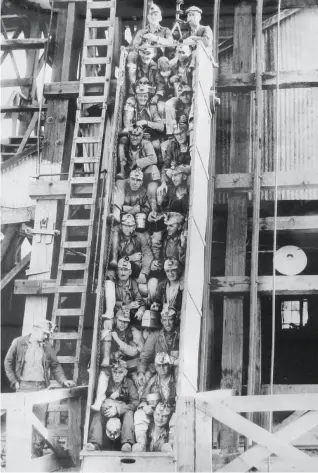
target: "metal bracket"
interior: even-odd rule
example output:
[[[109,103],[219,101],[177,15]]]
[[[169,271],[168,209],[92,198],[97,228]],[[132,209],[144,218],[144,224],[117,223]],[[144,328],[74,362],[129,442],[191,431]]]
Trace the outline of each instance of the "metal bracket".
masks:
[[[214,89],[211,89],[210,92],[209,96],[210,100],[210,109],[212,114],[214,114],[216,110],[216,107],[220,105],[221,101],[219,100],[221,99],[216,96],[216,93]]]

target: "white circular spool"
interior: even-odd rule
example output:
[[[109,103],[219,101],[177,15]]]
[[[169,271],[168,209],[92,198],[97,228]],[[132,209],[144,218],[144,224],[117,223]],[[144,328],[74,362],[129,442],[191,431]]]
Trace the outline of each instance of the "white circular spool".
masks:
[[[307,264],[307,257],[304,251],[300,248],[295,246],[289,245],[290,246],[285,246],[276,251],[275,258],[275,269],[282,274],[291,276],[296,275],[302,272],[305,268]]]

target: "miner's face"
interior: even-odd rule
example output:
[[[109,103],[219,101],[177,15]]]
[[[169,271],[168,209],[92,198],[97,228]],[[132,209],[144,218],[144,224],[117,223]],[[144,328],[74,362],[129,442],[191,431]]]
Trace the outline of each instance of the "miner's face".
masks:
[[[34,339],[38,341],[39,342],[43,342],[49,339],[49,332],[39,327],[35,327],[33,330],[33,335]]]
[[[136,98],[139,105],[143,107],[146,106],[149,98],[149,94],[147,93],[138,93],[137,95],[136,93]]]
[[[122,232],[124,235],[124,236],[128,237],[134,234],[136,226],[131,225],[127,225],[123,224],[121,226]]]
[[[117,328],[119,332],[123,332],[128,328],[129,322],[121,320],[121,319],[116,318],[116,328]]]
[[[169,236],[175,236],[181,228],[180,224],[176,223],[171,223],[173,224],[167,224],[167,232]]]
[[[170,282],[177,281],[178,279],[178,270],[176,269],[167,269],[165,271],[167,278]]]
[[[190,27],[194,27],[199,25],[200,23],[201,18],[201,14],[198,12],[189,12],[187,15],[187,22],[189,23]]]
[[[133,191],[137,191],[141,188],[143,181],[144,180],[131,176],[129,178],[129,182],[131,190]]]
[[[189,104],[191,102],[192,96],[191,92],[186,92],[182,93],[179,97],[179,100],[184,104]]]
[[[184,45],[184,46],[178,48],[177,51],[177,58],[182,62],[189,58],[191,54],[191,50],[189,46]]]
[[[169,419],[169,415],[163,413],[161,409],[157,409],[156,407],[154,414],[154,422],[157,427],[162,427],[168,424]]]
[[[128,280],[130,276],[132,271],[128,268],[126,267],[118,267],[118,277],[120,281],[124,281],[123,282]]]
[[[135,147],[139,145],[140,143],[141,145],[142,137],[142,133],[138,134],[131,134],[130,137],[130,141],[131,145],[135,146]]]
[[[149,65],[151,61],[153,56],[153,52],[151,48],[147,49],[139,50],[139,55],[142,62],[143,63],[147,65]]]
[[[118,367],[120,368],[112,368],[112,373],[113,381],[117,384],[121,383],[126,375],[127,373],[127,369]]]
[[[158,26],[162,19],[162,16],[160,12],[156,10],[151,10],[147,17],[149,24],[153,26]]]
[[[158,373],[159,377],[165,377],[169,375],[170,371],[170,364],[168,363],[164,364],[155,364],[155,368],[157,373]]]
[[[161,322],[163,327],[166,332],[171,332],[174,330],[175,324],[175,317],[171,315],[166,315],[162,317],[161,318]]]
[[[171,178],[174,186],[177,187],[181,185],[183,183],[184,179],[184,174],[182,173],[173,173]]]
[[[174,135],[176,139],[179,144],[183,144],[186,143],[187,139],[187,131],[183,131],[179,133],[175,133]],[[182,96],[184,95],[186,94],[182,94]]]

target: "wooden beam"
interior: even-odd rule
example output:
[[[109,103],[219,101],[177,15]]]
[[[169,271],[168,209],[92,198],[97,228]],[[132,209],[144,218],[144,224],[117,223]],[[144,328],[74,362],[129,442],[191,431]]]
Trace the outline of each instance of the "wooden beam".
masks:
[[[279,189],[291,189],[296,188],[305,189],[314,187],[318,187],[318,172],[317,167],[313,169],[295,171],[277,172],[277,183]],[[215,179],[215,186],[216,190],[229,192],[234,191],[247,192],[252,190],[253,177],[252,173],[232,173],[230,174],[216,174]],[[271,172],[266,172],[261,174],[261,190],[272,190],[275,186],[275,173]]]
[[[59,81],[61,82],[56,82],[48,83],[44,85],[44,90],[43,92],[45,97],[59,96],[63,95],[63,98],[77,96],[79,91],[79,81]]]
[[[29,196],[33,199],[64,199],[68,188],[68,181],[45,181],[40,179],[36,180],[30,182],[29,189]]]
[[[33,78],[28,77],[30,78],[19,78],[5,79],[1,79],[0,82],[0,87],[4,88],[9,87],[29,87],[32,85],[33,79]]]
[[[25,279],[23,280],[16,280],[14,286],[14,294],[21,295],[32,295],[53,294],[56,292],[56,279],[48,280],[29,280]]]
[[[14,39],[2,40],[0,47],[0,49],[5,51],[14,50],[18,50],[39,49],[43,49],[46,43],[47,43],[47,39],[42,38],[40,39],[29,38],[26,38],[22,39]]]
[[[313,215],[311,216],[298,216],[282,217],[278,217],[276,221],[276,228],[278,231],[282,231],[303,230],[310,230],[314,232],[318,230],[318,215]],[[273,217],[260,218],[260,231],[274,231],[275,220]]]
[[[1,113],[13,113],[32,112],[39,112],[40,110],[40,105],[21,105],[17,106],[7,106],[1,107],[0,112]],[[48,106],[44,105],[41,107],[41,111],[44,112],[47,110],[47,107]]]
[[[21,271],[29,264],[31,257],[31,252],[30,252],[7,274],[2,278],[1,283],[1,290],[2,290],[11,282],[14,277],[18,275],[20,271]]]
[[[306,71],[297,71],[280,71],[280,81],[279,88],[281,89],[318,87],[318,70]],[[233,92],[237,91],[242,92],[248,92],[256,89],[256,78],[255,73],[245,73],[241,74],[234,74],[230,76],[221,75],[218,80],[217,87],[218,92]],[[261,88],[264,90],[272,90],[276,89],[276,71],[271,72],[266,72],[262,73],[261,84]]]
[[[302,411],[317,410],[318,402],[318,393],[301,393],[299,394],[283,394],[265,395],[243,396],[234,396],[224,399],[221,403],[237,413],[250,412],[269,412],[271,411],[275,412],[282,411]]]
[[[240,395],[242,386],[243,354],[243,296],[224,297],[223,304],[222,374],[221,387],[235,389],[236,394]],[[247,195],[228,195],[228,217],[226,242],[225,275],[245,277],[247,227]],[[235,173],[248,171],[251,134],[251,94],[244,94],[238,93],[231,96],[231,127],[230,150],[230,171]],[[246,2],[241,2],[235,7],[232,68],[234,74],[250,73],[252,66],[252,39],[253,27],[252,6]],[[239,439],[237,433],[223,425],[220,431],[220,447],[222,456],[226,463],[234,455],[238,455],[238,443]]]
[[[303,276],[276,276],[276,295],[313,295],[318,294],[318,276]],[[226,294],[245,293],[249,293],[250,283],[250,277],[231,277],[215,277],[211,278],[211,291],[214,293]],[[258,276],[258,292],[264,295],[272,295],[272,276]]]
[[[33,145],[23,151],[19,154],[14,156],[1,164],[1,171],[3,171],[12,167],[16,165],[21,161],[27,157],[34,154],[38,152],[38,147],[37,145]],[[41,150],[43,147],[43,143],[40,143],[39,149]]]
[[[176,417],[177,415],[177,421],[175,425],[176,433],[175,439],[176,443],[177,469],[178,472],[191,472],[195,471],[195,402],[193,397],[178,397]]]
[[[5,207],[1,207],[1,224],[11,224],[27,222],[34,219],[35,207],[36,206],[28,206],[30,207],[11,208]]]

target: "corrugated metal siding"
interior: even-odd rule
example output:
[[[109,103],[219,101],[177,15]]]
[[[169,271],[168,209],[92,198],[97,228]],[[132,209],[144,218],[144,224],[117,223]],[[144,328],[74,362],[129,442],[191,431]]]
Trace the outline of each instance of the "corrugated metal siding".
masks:
[[[278,167],[278,171],[291,171],[317,169],[318,165],[317,153],[318,145],[318,88],[297,88],[280,90],[280,153]],[[316,49],[318,42],[318,8],[306,8],[282,21],[281,30],[280,71],[310,70],[318,69],[318,55]],[[273,171],[276,145],[276,91],[263,90],[264,124],[262,166],[262,172]],[[231,132],[231,93],[221,93],[221,105],[218,111],[217,136],[216,173],[227,173],[229,160]],[[264,71],[270,71],[276,70],[276,44],[277,24],[264,30]],[[283,191],[279,192],[279,199],[286,200],[302,199],[309,200],[318,199],[318,189],[304,190]],[[231,70],[232,54],[232,48],[222,54],[220,58],[220,73],[229,74]],[[261,197],[266,200],[273,200],[273,192],[264,192]],[[218,193],[216,202],[221,203],[225,202],[225,194]],[[252,172],[252,159],[248,165]]]

